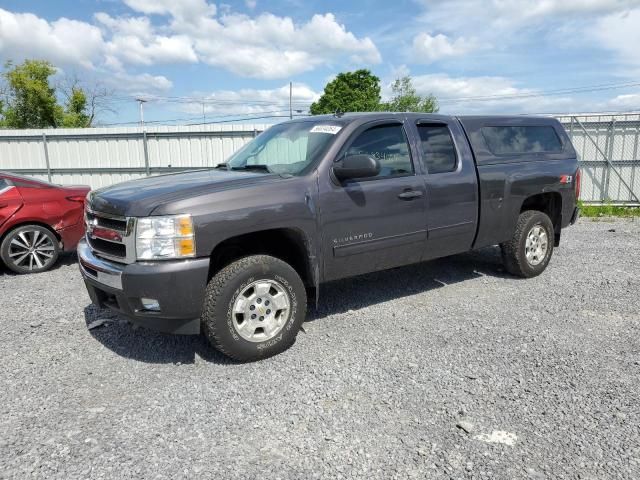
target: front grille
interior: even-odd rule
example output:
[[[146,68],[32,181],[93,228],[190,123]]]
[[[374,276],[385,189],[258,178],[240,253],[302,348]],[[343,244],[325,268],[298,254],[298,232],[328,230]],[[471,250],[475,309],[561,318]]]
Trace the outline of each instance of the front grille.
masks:
[[[109,260],[126,264],[135,262],[136,258],[135,245],[135,218],[121,217],[97,212],[87,209],[85,213],[86,233],[87,242],[96,256]]]
[[[88,236],[88,242],[94,251],[113,256],[121,258],[126,258],[126,246],[123,244],[104,240]]]
[[[122,232],[126,232],[127,223],[126,219],[117,219],[111,218],[101,217],[92,212],[87,212],[86,214],[88,222],[94,221],[96,225],[102,227]]]

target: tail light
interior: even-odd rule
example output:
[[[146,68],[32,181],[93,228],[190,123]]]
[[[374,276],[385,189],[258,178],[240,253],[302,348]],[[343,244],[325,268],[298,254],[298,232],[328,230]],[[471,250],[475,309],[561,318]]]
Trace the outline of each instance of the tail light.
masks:
[[[66,199],[73,202],[84,203],[86,197],[82,195],[74,195],[66,197]]]
[[[575,196],[576,200],[579,199],[581,190],[581,171],[582,170],[578,169],[575,176]]]

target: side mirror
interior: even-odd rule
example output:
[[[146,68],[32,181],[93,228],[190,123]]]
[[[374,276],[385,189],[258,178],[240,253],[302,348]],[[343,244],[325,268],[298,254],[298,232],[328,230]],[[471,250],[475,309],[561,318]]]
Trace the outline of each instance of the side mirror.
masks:
[[[380,172],[380,165],[377,159],[365,154],[355,155],[347,156],[333,165],[333,172],[336,178],[341,181],[350,179],[372,177],[378,175]]]

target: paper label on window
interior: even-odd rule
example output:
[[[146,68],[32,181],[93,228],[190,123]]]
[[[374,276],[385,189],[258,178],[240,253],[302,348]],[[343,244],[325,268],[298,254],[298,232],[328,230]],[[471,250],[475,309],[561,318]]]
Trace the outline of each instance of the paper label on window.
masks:
[[[334,135],[338,133],[341,129],[342,128],[341,126],[329,125],[315,125],[310,131],[310,133],[325,133]]]

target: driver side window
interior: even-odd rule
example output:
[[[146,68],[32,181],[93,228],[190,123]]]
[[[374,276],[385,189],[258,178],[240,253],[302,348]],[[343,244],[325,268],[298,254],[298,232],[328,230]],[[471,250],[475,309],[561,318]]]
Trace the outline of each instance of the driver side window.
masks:
[[[345,156],[365,154],[377,159],[380,164],[380,173],[376,176],[370,178],[391,177],[410,175],[414,172],[407,141],[402,125],[396,124],[391,125],[381,125],[370,128],[359,134],[346,152]]]

